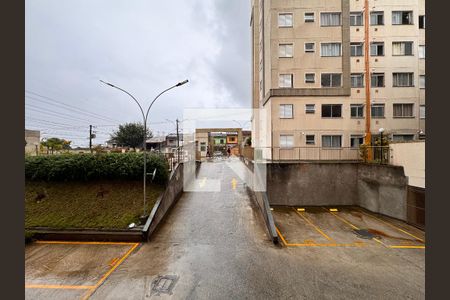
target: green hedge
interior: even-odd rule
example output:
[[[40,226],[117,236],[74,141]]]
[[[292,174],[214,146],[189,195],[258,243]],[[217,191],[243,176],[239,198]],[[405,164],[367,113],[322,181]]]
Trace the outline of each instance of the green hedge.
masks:
[[[42,156],[33,156],[25,158],[25,176],[27,180],[36,181],[82,181],[102,179],[124,179],[137,180],[142,179],[143,173],[143,153],[132,153],[82,154],[69,154]],[[147,172],[150,173],[156,168],[157,170],[154,182],[162,184],[166,183],[168,176],[168,165],[162,156],[151,154],[147,154]]]

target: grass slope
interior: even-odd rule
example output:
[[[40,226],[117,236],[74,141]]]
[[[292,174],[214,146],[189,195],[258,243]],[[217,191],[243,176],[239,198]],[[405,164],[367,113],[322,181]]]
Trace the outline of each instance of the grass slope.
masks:
[[[130,223],[139,223],[139,217],[143,212],[143,192],[142,181],[110,181],[80,182],[26,182],[25,189],[25,227],[81,228],[126,229]],[[164,191],[164,186],[147,183],[147,213],[150,212],[159,195]]]

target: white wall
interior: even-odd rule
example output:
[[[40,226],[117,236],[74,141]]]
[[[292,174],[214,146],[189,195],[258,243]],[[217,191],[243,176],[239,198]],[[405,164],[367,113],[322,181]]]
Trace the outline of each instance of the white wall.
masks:
[[[409,180],[409,185],[418,187],[425,188],[425,141],[414,141],[416,142],[392,143],[390,144],[391,154],[390,152],[391,159],[391,163],[394,165],[403,166],[405,174]]]

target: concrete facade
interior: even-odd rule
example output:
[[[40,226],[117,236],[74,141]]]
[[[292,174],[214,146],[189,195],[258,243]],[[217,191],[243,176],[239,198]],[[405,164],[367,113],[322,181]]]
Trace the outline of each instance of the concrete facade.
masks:
[[[340,147],[358,147],[350,140],[364,137],[367,111],[366,104],[365,75],[366,71],[364,51],[368,43],[364,43],[364,12],[362,16],[362,25],[357,26],[350,22],[350,15],[364,11],[364,1],[335,0],[323,1],[302,0],[282,1],[252,0],[251,28],[252,32],[252,56],[253,60],[252,77],[253,108],[264,110],[267,120],[262,126],[259,117],[254,115],[252,126],[253,140],[258,139],[261,146],[266,148],[293,147],[323,147],[322,136],[336,135],[341,137]],[[425,75],[425,28],[419,28],[419,15],[424,24],[425,0],[409,0],[397,1],[394,6],[389,0],[369,0],[370,12],[383,12],[383,25],[369,25],[369,43],[384,43],[384,54],[379,56],[369,55],[368,59],[369,73],[384,73],[384,86],[369,86],[371,105],[384,104],[384,117],[371,116],[370,129],[373,136],[378,136],[378,130],[383,127],[392,140],[425,138],[425,87],[420,76]],[[341,73],[341,84],[336,87],[321,87],[321,73]],[[321,13],[340,12],[340,26],[322,26]],[[330,57],[322,56],[321,43],[340,43],[341,50],[339,55]],[[394,87],[394,73],[413,73],[411,86],[403,87]],[[397,11],[412,12],[412,24],[393,25],[393,14]],[[412,55],[394,55],[393,42],[412,42]],[[339,117],[322,117],[322,105],[341,104],[341,113]],[[284,74],[292,75],[292,87],[280,87],[279,76]],[[292,14],[292,26],[280,26],[279,19],[284,14]],[[363,116],[351,116],[351,105],[362,105]],[[350,48],[350,43],[362,43],[361,53],[356,57]],[[360,84],[351,86],[351,74],[363,74]],[[292,105],[292,113],[282,117],[282,105]],[[287,146],[280,141],[280,136],[292,136],[293,143]],[[315,74],[314,82],[306,83],[305,77],[307,73]],[[314,52],[305,52],[306,43],[314,43]],[[313,22],[305,22],[305,14],[313,14]],[[314,105],[314,112],[306,112],[306,105]],[[266,151],[265,158],[272,158],[270,151]],[[407,108],[399,108],[397,104],[407,104]],[[306,136],[314,136],[313,142],[307,140]],[[290,50],[283,50],[286,44],[291,46]],[[394,117],[394,103],[397,111]],[[412,114],[409,112],[412,103]],[[400,110],[402,116],[398,116]]]
[[[243,134],[241,128],[198,128],[195,132],[196,151],[198,159],[206,158],[207,154],[208,147],[212,156],[214,151],[221,151],[225,156],[227,147],[231,148],[233,154],[239,155],[243,139]]]
[[[388,146],[390,146],[390,158],[391,164],[404,167],[405,174],[408,178],[408,184],[412,186],[421,188],[425,188],[425,141],[417,141],[415,142],[392,143]]]

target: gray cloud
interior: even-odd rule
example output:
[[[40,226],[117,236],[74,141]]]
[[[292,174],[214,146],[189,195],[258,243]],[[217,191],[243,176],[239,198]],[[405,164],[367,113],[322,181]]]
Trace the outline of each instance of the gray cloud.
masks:
[[[34,0],[26,2],[26,90],[37,93],[66,104],[119,121],[110,122],[71,110],[66,110],[48,99],[46,104],[40,97],[26,92],[26,127],[43,130],[47,136],[56,135],[72,139],[75,144],[87,145],[86,129],[89,124],[106,125],[140,120],[139,112],[136,105],[122,93],[99,83],[99,78],[111,82],[131,92],[146,105],[161,90],[187,77],[191,83],[166,94],[156,103],[150,114],[150,123],[159,123],[169,119],[181,118],[183,107],[250,107],[250,56],[250,1],[234,0],[150,1],[72,0]],[[104,142],[113,127],[99,127],[98,143]],[[173,131],[173,124],[152,124],[153,131]],[[50,115],[49,110],[71,115],[73,119]],[[78,120],[87,118],[90,122]]]

